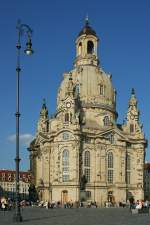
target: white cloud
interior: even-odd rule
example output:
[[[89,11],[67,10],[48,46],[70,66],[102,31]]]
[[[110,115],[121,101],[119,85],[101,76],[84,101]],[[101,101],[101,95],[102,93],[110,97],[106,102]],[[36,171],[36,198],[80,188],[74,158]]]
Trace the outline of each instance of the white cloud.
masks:
[[[20,136],[20,145],[28,147],[30,143],[33,139],[35,137],[31,134],[27,134],[29,133],[25,134],[20,134],[19,138]],[[15,142],[16,140],[16,134],[13,134],[9,136],[8,139],[10,142]]]
[[[12,142],[15,142],[16,138],[16,136],[17,135],[13,134],[9,136],[8,137],[7,139]]]

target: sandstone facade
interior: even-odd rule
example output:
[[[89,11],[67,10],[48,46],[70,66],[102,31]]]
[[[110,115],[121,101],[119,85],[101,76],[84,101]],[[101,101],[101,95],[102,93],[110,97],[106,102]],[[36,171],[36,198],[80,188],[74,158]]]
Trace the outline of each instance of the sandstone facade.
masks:
[[[49,119],[46,103],[44,102],[41,110],[37,128],[36,137],[32,142],[30,146],[30,155],[31,169],[34,179],[33,181],[39,192],[39,196],[40,200],[59,201],[61,202],[87,200],[96,201],[98,205],[103,206],[105,202],[110,201],[113,203],[117,203],[121,201],[125,201],[133,197],[135,200],[144,198],[143,189],[143,169],[145,154],[145,148],[147,144],[141,126],[139,119],[139,111],[137,107],[137,100],[133,89],[130,97],[126,119],[123,124],[117,124],[116,99],[116,91],[113,87],[112,82],[112,76],[103,71],[101,67],[97,52],[98,44],[99,40],[95,31],[89,25],[87,19],[85,25],[76,39],[76,57],[73,68],[69,73],[65,73],[57,95],[57,107],[55,115]]]

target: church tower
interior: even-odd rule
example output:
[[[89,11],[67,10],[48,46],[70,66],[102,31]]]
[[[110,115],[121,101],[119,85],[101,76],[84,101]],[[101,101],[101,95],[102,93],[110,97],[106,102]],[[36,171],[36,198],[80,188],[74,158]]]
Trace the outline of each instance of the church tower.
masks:
[[[139,117],[140,112],[139,111],[137,107],[137,100],[135,94],[135,90],[132,88],[131,96],[129,102],[128,111],[127,113],[126,122],[123,127],[124,131],[129,133],[134,138],[144,138],[144,135],[142,131],[142,125],[140,124]]]
[[[48,128],[49,130],[48,126],[48,122],[49,124],[48,119],[49,119],[48,116],[48,111],[46,105],[45,99],[43,99],[43,102],[42,107],[40,113],[40,117],[38,123],[37,129],[37,133],[41,132],[45,133],[48,132]]]
[[[99,64],[99,62],[97,52],[98,42],[99,40],[97,36],[95,31],[90,27],[89,23],[88,18],[86,18],[85,23],[85,25],[79,34],[76,40],[76,56],[75,65],[76,67],[84,65],[91,65],[98,66]]]
[[[143,199],[143,166],[147,141],[144,137],[139,119],[139,111],[137,107],[137,102],[134,89],[132,91],[125,123],[123,124],[117,124],[116,98],[116,91],[113,86],[112,81],[112,76],[104,71],[101,66],[98,54],[98,47],[99,39],[96,33],[89,23],[88,19],[86,18],[84,26],[78,35],[75,42],[76,54],[73,67],[71,71],[64,73],[63,78],[57,93],[57,104],[56,111],[53,117],[48,118],[48,111],[44,100],[38,123],[36,136],[30,146],[31,171],[33,175],[35,185],[38,191],[40,200],[46,200],[64,203],[66,202],[87,201],[97,202],[97,206],[104,206],[105,202],[109,201],[114,205],[120,202],[129,200],[134,198],[134,200]]]

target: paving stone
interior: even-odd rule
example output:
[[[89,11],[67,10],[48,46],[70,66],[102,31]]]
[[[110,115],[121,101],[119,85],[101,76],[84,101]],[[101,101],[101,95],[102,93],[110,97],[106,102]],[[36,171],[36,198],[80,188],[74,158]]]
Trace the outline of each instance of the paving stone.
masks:
[[[54,209],[36,208],[28,207],[22,210],[23,222],[19,223],[13,222],[13,219],[14,211],[10,211],[3,213],[5,212],[0,211],[0,225],[14,225],[18,224],[33,225],[135,225],[133,224],[139,225],[143,224],[144,225],[149,225],[150,223],[150,215],[145,214],[141,215],[137,214],[132,215],[128,208],[90,208],[68,209]]]

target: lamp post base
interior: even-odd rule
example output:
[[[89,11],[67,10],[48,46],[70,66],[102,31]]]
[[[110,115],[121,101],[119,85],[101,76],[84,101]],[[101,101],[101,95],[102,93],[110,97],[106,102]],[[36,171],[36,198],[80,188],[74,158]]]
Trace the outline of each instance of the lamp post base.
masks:
[[[13,222],[22,222],[23,220],[23,219],[20,213],[16,214],[14,214],[13,218]]]

